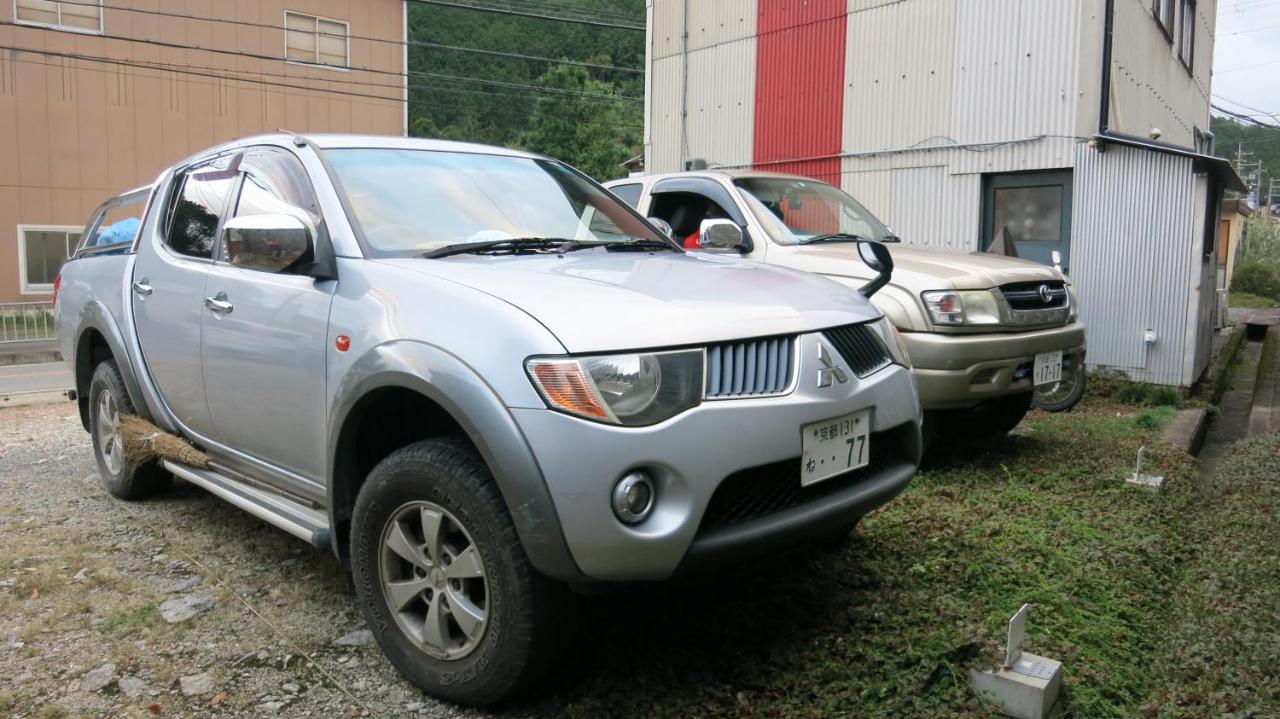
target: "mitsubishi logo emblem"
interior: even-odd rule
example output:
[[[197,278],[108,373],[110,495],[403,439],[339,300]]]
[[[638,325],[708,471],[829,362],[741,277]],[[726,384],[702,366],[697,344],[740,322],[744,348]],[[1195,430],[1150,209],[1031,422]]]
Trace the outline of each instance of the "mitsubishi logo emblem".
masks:
[[[1038,293],[1040,298],[1044,304],[1051,304],[1053,297],[1052,289],[1046,284],[1042,284],[1038,289]]]
[[[818,359],[822,366],[819,370],[817,380],[819,389],[832,386],[833,382],[842,384],[848,381],[847,375],[843,369],[834,364],[830,353],[824,343],[819,342],[819,354]]]

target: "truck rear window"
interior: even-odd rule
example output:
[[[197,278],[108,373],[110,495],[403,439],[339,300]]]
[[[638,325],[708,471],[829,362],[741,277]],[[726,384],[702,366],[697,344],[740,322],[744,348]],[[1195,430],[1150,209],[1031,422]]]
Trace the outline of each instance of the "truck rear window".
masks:
[[[81,250],[90,250],[131,244],[137,235],[148,196],[148,192],[136,192],[120,197],[118,203],[109,203],[91,223],[92,231],[87,234]]]

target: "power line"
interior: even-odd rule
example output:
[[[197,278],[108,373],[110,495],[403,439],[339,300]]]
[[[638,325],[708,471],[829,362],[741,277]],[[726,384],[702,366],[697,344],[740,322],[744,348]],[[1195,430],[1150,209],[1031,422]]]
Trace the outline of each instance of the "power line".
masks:
[[[108,64],[211,79],[228,81],[308,92],[318,92],[343,96],[399,103],[405,101],[399,96],[387,96],[333,88],[321,88],[300,86],[297,81],[307,79],[275,73],[251,71],[237,71],[261,75],[292,79],[291,83],[270,81],[255,78],[225,75],[229,70],[197,66],[133,61],[73,53],[64,53],[39,49],[0,45],[0,49],[49,57]],[[536,101],[548,99],[535,96],[413,84],[407,89],[453,93],[495,96]],[[18,59],[18,62],[65,68],[61,66]],[[642,126],[614,123],[615,126],[642,130]],[[402,85],[373,85],[398,90],[404,89]],[[101,72],[92,68],[76,67],[83,70]],[[325,78],[324,82],[342,82]]]
[[[634,31],[645,31],[645,25],[639,24],[613,22],[602,19],[594,19],[587,17],[574,17],[563,15],[553,15],[522,10],[516,8],[481,4],[472,2],[468,2],[444,0],[404,0],[410,2],[499,14],[539,19],[567,23]]]
[[[322,32],[318,34],[331,37],[389,44],[398,46],[421,47],[449,51],[487,55],[529,61],[576,66],[607,71],[634,74],[643,74],[643,69],[546,57],[415,40],[402,40],[350,34],[342,35]],[[88,6],[138,14],[218,23],[246,27],[284,31],[288,30],[286,26],[242,20],[145,9],[105,3],[100,4],[91,0],[59,0],[64,4]]]
[[[343,66],[348,70],[406,78],[418,77],[448,81],[471,83],[513,89],[529,90],[557,95],[587,97],[615,101],[643,102],[643,98],[621,95],[613,95],[527,84],[418,71],[399,71],[353,66]],[[156,40],[152,40],[105,34],[95,35],[103,38],[176,49],[193,50],[253,59],[271,61],[290,62],[287,57],[218,48],[211,48]],[[0,26],[19,26],[18,22],[0,21]]]

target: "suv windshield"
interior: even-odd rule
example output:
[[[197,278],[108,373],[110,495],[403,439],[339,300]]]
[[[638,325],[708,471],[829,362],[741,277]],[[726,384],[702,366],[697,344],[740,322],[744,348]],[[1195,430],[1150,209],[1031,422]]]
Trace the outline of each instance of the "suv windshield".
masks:
[[[639,240],[669,244],[629,208],[584,176],[557,162],[541,159],[447,151],[390,149],[335,149],[325,152],[345,192],[369,250],[376,256],[416,255],[466,243],[555,238],[586,243],[620,244]]]
[[[880,241],[895,240],[893,233],[849,195],[828,184],[813,180],[777,177],[749,177],[735,180],[735,185],[742,190],[753,213],[775,240],[783,244],[799,244],[810,238],[833,234],[852,235]]]

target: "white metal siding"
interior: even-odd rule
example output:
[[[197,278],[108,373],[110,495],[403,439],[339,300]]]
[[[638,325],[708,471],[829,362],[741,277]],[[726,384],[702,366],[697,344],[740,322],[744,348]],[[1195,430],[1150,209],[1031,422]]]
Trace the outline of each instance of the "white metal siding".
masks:
[[[1175,26],[1174,43],[1170,43],[1153,17],[1151,0],[1116,0],[1115,41],[1113,46],[1111,130],[1145,138],[1153,127],[1163,132],[1162,140],[1189,148],[1193,147],[1193,128],[1207,130],[1209,126],[1209,70],[1212,64],[1213,36],[1217,3],[1213,0],[1201,0],[1196,5],[1197,26],[1194,77],[1189,74],[1177,56],[1177,40],[1179,29]]]
[[[742,0],[653,0],[650,16],[647,88],[649,94],[646,123],[646,169],[652,173],[683,170],[682,159],[701,158],[716,164],[742,164],[751,162],[753,145],[756,45],[756,3]],[[682,52],[682,36],[687,8],[688,18],[687,80]],[[682,141],[681,115],[682,101],[687,102],[687,123]]]
[[[1189,323],[1195,321],[1196,309],[1188,299],[1188,264],[1198,248],[1194,203],[1196,178],[1189,158],[1114,145],[1102,153],[1083,145],[1078,149],[1075,169],[1072,245],[1072,278],[1081,300],[1081,315],[1089,329],[1088,365],[1124,371],[1131,379],[1171,385],[1189,385],[1193,379],[1184,365]],[[1154,331],[1157,340],[1148,351],[1144,344],[1144,333]]]

